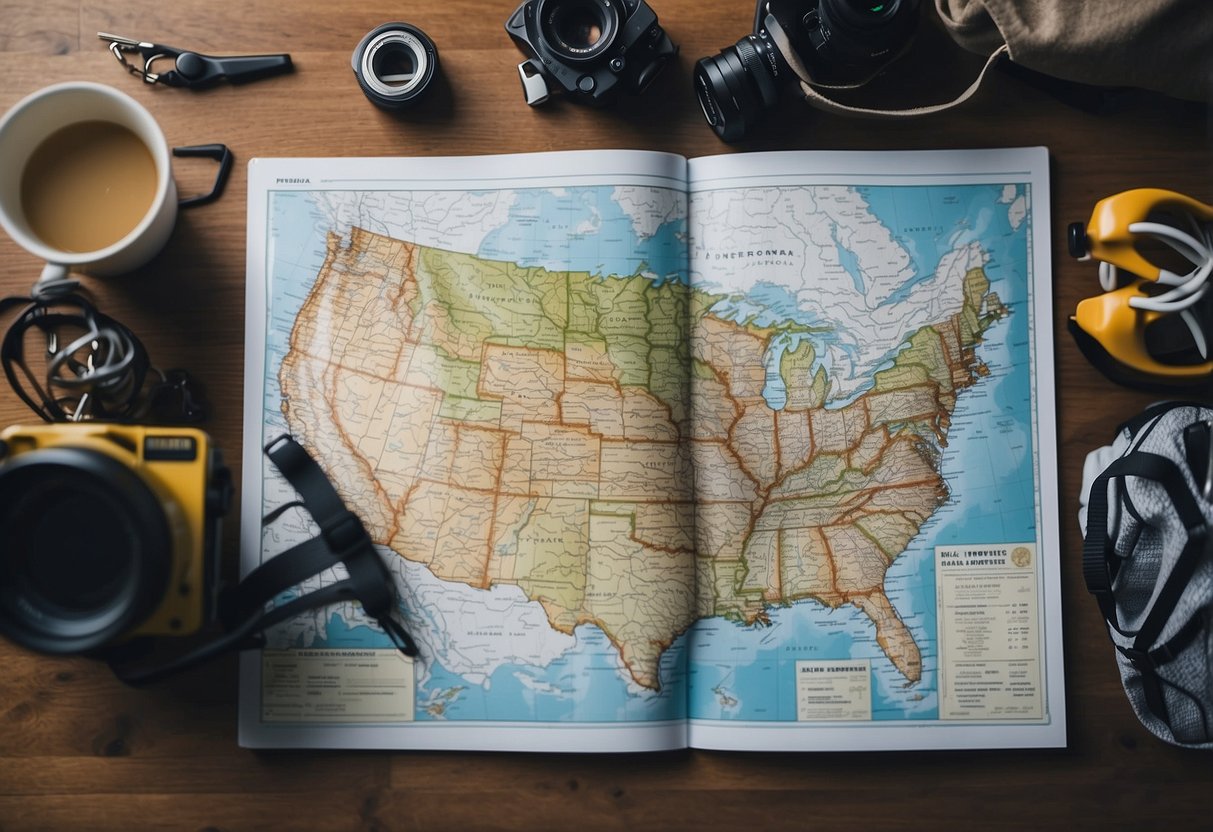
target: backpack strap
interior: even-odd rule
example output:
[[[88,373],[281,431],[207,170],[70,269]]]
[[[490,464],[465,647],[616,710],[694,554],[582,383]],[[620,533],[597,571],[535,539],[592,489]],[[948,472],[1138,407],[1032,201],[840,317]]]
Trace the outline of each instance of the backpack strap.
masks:
[[[1115,645],[1118,652],[1125,657],[1140,674],[1147,706],[1153,714],[1170,726],[1171,721],[1163,688],[1163,681],[1158,672],[1159,668],[1180,654],[1204,628],[1204,618],[1199,613],[1191,616],[1186,624],[1165,644],[1150,650],[1141,650],[1134,647],[1126,647]]]
[[[411,637],[391,616],[395,607],[394,582],[360,519],[348,509],[321,468],[292,437],[284,435],[266,445],[265,453],[292,486],[299,492],[302,502],[322,531],[319,539],[325,542],[334,558],[344,564],[349,575],[348,588],[370,617],[374,619],[406,656],[417,656],[418,650]],[[279,555],[262,566],[267,566],[283,556]],[[309,563],[318,557],[310,552]]]

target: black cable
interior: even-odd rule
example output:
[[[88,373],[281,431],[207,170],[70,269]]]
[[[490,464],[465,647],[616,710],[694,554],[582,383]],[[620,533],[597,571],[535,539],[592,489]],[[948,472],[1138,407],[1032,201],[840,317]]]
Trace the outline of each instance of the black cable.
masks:
[[[219,638],[165,664],[142,670],[133,670],[114,666],[114,672],[123,682],[133,685],[143,685],[153,683],[205,663],[232,649],[257,647],[261,645],[261,641],[250,641],[254,636],[307,610],[355,598],[351,581],[343,580],[267,610],[258,610]]]
[[[29,298],[13,297],[0,302],[0,313],[23,303],[25,307],[6,331],[0,347],[0,357],[6,377],[19,397],[46,422],[74,421],[84,417],[116,421],[131,421],[139,415],[139,402],[151,364],[145,347],[127,327],[98,311],[92,303],[80,294],[70,292],[58,294],[37,294]],[[45,380],[41,381],[35,376],[26,352],[26,335],[33,330],[39,330],[47,340]]]
[[[19,398],[44,422],[65,422],[86,419],[121,423],[154,422],[180,424],[204,420],[207,411],[193,391],[188,375],[178,369],[163,373],[152,366],[148,352],[137,336],[126,326],[99,311],[71,280],[36,286],[30,296],[0,299],[0,315],[24,305],[0,341],[0,364],[9,383]],[[46,345],[44,378],[39,379],[27,354],[27,334],[36,330],[43,335]]]

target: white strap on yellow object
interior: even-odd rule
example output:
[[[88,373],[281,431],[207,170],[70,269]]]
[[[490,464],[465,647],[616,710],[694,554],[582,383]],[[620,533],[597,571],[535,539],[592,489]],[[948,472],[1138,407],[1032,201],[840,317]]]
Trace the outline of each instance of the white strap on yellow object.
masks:
[[[1210,278],[1213,274],[1213,223],[1199,224],[1194,217],[1189,217],[1193,230],[1200,238],[1167,224],[1148,222],[1131,223],[1127,229],[1134,234],[1152,237],[1170,247],[1193,264],[1194,268],[1186,274],[1178,274],[1161,268],[1158,283],[1172,288],[1153,297],[1133,297],[1128,301],[1131,307],[1165,314],[1177,311],[1188,328],[1202,360],[1209,358],[1209,346],[1202,325],[1189,308],[1205,297],[1210,289]],[[1100,282],[1106,292],[1116,288],[1118,270],[1112,263],[1100,261]]]

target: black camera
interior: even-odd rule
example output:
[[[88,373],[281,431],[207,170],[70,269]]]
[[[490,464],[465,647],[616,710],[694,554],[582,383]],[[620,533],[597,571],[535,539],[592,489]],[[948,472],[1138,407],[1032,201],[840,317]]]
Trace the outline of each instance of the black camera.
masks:
[[[577,100],[597,106],[611,103],[621,90],[633,94],[643,93],[678,50],[658,22],[657,16],[643,0],[526,0],[505,23],[507,32],[528,59],[518,66],[525,99],[532,106],[544,103],[553,92],[562,90]]]
[[[811,82],[827,87],[849,87],[862,85],[903,52],[911,41],[919,18],[919,0],[758,0],[753,32],[714,56],[698,60],[694,73],[695,90],[706,120],[724,141],[733,141],[743,136],[765,111],[775,107],[779,86],[800,76],[793,68],[798,63]]]

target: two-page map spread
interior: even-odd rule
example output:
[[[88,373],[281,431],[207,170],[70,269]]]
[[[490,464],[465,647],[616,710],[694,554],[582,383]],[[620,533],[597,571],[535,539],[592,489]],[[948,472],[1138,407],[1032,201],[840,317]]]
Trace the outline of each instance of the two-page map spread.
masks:
[[[1064,744],[1058,623],[1048,267],[1033,234],[1048,232],[1044,151],[961,154],[767,154],[686,161],[669,155],[613,152],[438,160],[258,160],[250,167],[249,360],[243,543],[246,570],[316,532],[297,509],[262,530],[258,518],[294,497],[256,450],[284,431],[302,441],[363,521],[399,583],[402,620],[422,650],[410,663],[352,602],[309,613],[274,632],[268,651],[245,655],[241,734],[245,744],[618,750],[694,745],[743,748],[931,747]]]

